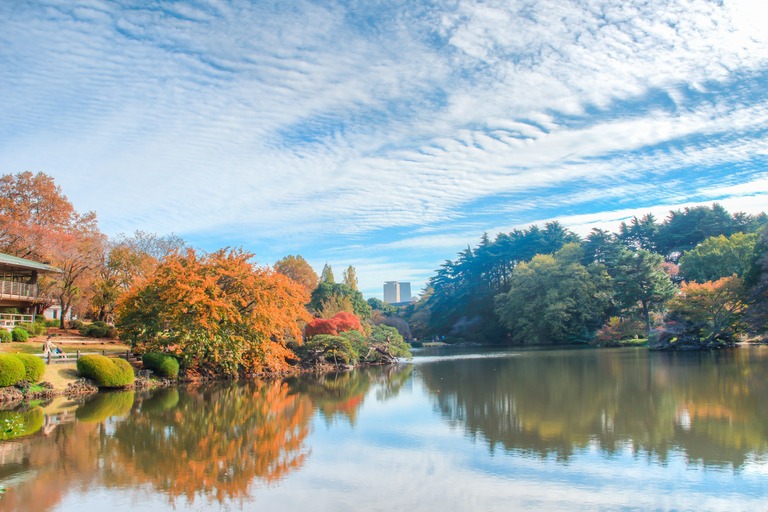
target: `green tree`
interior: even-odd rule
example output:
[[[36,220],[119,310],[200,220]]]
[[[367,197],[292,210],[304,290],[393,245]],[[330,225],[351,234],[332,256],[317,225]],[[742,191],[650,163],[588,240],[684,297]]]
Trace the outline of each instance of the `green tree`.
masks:
[[[645,250],[631,251],[626,250],[619,255],[614,278],[614,289],[618,303],[625,309],[631,309],[639,303],[647,332],[651,331],[650,316],[650,311],[660,307],[675,295],[675,286],[662,268],[663,257]]]
[[[309,307],[319,315],[324,318],[331,318],[341,311],[345,311],[353,313],[361,319],[369,319],[371,316],[371,309],[360,291],[351,288],[346,284],[321,281],[317,288],[312,292]]]
[[[727,238],[722,235],[708,238],[692,249],[684,253],[680,260],[680,270],[685,278],[701,283],[709,281],[715,281],[721,278],[733,275],[744,276],[751,268],[758,234],[745,234],[738,232]]]
[[[619,230],[618,239],[627,246],[633,249],[641,249],[651,251],[655,251],[658,246],[658,241],[660,227],[655,218],[652,214],[648,213],[640,218],[634,217],[629,224],[622,222]]]
[[[602,265],[592,264],[586,267],[577,262],[580,255],[575,246],[566,246],[565,250],[554,255],[537,255],[529,262],[518,265],[512,273],[510,290],[496,297],[495,310],[502,324],[509,329],[513,340],[519,343],[560,343],[585,339],[604,322],[610,303],[610,293],[609,278]]]
[[[321,273],[320,280],[321,283],[327,283],[334,284],[335,280],[332,268],[327,262],[323,268]]]
[[[348,286],[354,290],[358,290],[358,280],[356,275],[356,271],[354,267],[350,265],[343,273],[343,282]]]

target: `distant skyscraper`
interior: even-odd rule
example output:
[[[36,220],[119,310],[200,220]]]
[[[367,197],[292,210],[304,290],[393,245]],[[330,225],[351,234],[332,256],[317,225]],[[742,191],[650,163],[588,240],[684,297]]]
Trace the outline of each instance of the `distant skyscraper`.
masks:
[[[410,282],[403,282],[389,281],[384,283],[384,302],[391,304],[393,304],[412,301]]]
[[[398,302],[407,302],[411,300],[411,287],[410,282],[399,282],[399,288],[400,294]]]
[[[392,304],[400,301],[400,292],[399,283],[395,281],[389,281],[384,283],[383,292],[384,290],[384,302]]]

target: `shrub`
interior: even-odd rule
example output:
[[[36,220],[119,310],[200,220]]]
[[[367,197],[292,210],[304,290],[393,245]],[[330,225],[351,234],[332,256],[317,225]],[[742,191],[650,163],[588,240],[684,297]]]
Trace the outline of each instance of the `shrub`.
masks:
[[[84,336],[96,338],[101,338],[105,337],[107,329],[103,327],[92,324],[90,325],[85,325],[79,329],[80,334]]]
[[[88,355],[80,358],[77,362],[77,370],[80,376],[93,380],[98,387],[112,388],[123,387],[127,386],[133,383],[135,377],[132,366],[126,360],[109,358],[101,355]]]
[[[70,320],[69,323],[69,328],[74,329],[81,329],[84,325],[82,321],[76,320]]]
[[[0,387],[5,387],[12,386],[18,382],[25,379],[26,373],[25,366],[21,360],[12,354],[0,354]]]
[[[41,380],[45,372],[45,365],[43,361],[40,357],[30,354],[19,353],[12,355],[21,361],[25,368],[25,380],[35,383]]]
[[[21,328],[28,332],[30,336],[37,336],[45,334],[47,330],[44,324],[36,322],[34,323],[22,323],[17,326]]]
[[[45,322],[45,326],[47,327],[51,327],[56,328],[60,326],[60,320],[56,319],[46,319]]]
[[[82,326],[79,330],[80,334],[84,336],[96,338],[108,338],[112,339],[117,338],[117,330],[112,326],[110,326],[103,322],[99,321],[92,324]]]
[[[616,317],[611,317],[608,322],[595,334],[595,341],[607,346],[615,345],[621,341],[645,336],[645,324],[641,321],[633,319],[627,319]]]
[[[29,335],[28,331],[20,327],[16,327],[11,332],[12,336],[12,340],[18,342],[25,342],[29,339]]]
[[[12,341],[12,336],[11,332],[5,329],[1,328],[0,329],[0,343],[7,343]]]
[[[145,368],[152,370],[163,378],[175,379],[178,377],[179,369],[179,363],[175,358],[169,355],[158,353],[145,353],[142,358],[142,362]]]

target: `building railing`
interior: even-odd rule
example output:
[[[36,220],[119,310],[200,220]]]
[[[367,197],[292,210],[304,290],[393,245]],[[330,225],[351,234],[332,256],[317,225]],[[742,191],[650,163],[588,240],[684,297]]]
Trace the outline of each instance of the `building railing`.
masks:
[[[17,325],[21,323],[34,323],[34,315],[30,314],[18,314],[0,313],[0,328],[4,328],[10,330]]]
[[[37,298],[38,292],[38,288],[37,284],[24,283],[4,280],[0,280],[0,296],[5,296],[29,298]]]

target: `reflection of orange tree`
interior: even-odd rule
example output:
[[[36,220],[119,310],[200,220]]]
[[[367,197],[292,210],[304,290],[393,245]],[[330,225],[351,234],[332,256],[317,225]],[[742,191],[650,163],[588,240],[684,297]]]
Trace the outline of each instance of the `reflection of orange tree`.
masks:
[[[104,475],[107,482],[119,485],[139,485],[147,482],[166,493],[172,501],[182,496],[192,501],[199,495],[222,502],[227,499],[248,497],[248,488],[254,481],[273,482],[285,477],[287,473],[302,466],[306,455],[304,440],[309,431],[309,421],[312,415],[312,405],[307,398],[289,393],[288,385],[280,382],[260,383],[254,382],[244,385],[216,386],[182,394],[175,405],[165,408],[162,403],[175,401],[177,396],[163,397],[146,409],[146,414],[136,414],[117,424],[114,436],[107,441],[110,445],[109,469]]]
[[[99,464],[100,445],[99,440],[104,438],[104,426],[96,423],[72,423],[58,426],[49,436],[38,435],[8,444],[2,444],[3,448],[9,447],[18,450],[15,464],[9,464],[7,458],[2,465],[5,476],[18,476],[20,483],[9,487],[7,492],[0,500],[0,507],[5,512],[41,512],[54,509],[65,495],[74,487],[83,488],[95,481],[100,471]],[[33,478],[24,478],[33,473]]]
[[[423,379],[447,420],[485,438],[492,447],[499,443],[504,449],[534,453],[543,457],[553,455],[568,460],[574,451],[596,442],[606,453],[614,453],[630,444],[634,450],[665,460],[670,449],[680,448],[691,458],[707,464],[728,464],[739,468],[750,455],[768,454],[768,411],[764,398],[768,393],[768,370],[765,363],[768,352],[737,350],[729,353],[709,354],[652,354],[636,351],[599,351],[547,354],[530,354],[508,359],[449,362],[422,366]]]

